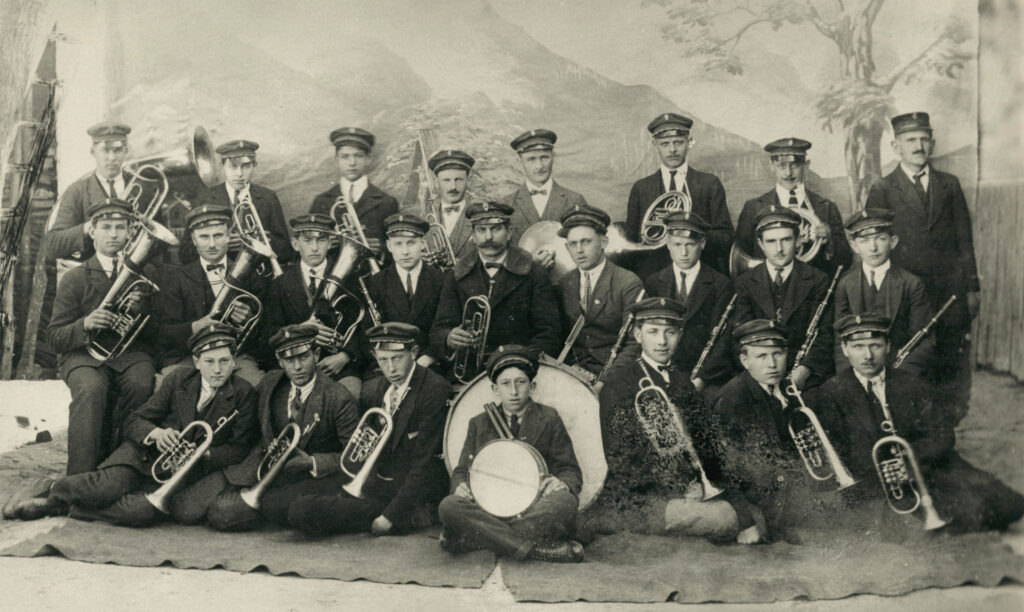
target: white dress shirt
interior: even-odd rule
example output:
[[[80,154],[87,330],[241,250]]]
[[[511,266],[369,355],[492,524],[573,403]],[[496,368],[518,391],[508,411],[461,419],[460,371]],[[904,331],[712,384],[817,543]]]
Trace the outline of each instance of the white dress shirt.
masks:
[[[251,202],[251,194],[249,190],[250,185],[248,183],[241,189],[236,191],[231,184],[226,182],[225,185],[231,205],[236,205],[243,196],[243,194],[249,196]]]
[[[600,263],[590,270],[586,271],[580,269],[580,277],[579,300],[585,307],[589,306],[586,302],[587,297],[585,289],[587,277],[590,281],[590,286],[591,298],[601,275],[606,266],[607,258],[602,258]]]
[[[884,369],[874,378],[868,379],[854,369],[854,374],[866,392],[868,389],[868,381],[872,386],[871,391],[883,406],[887,406],[885,391],[885,373]]]
[[[462,215],[464,211],[466,201],[463,199],[462,201],[453,204],[441,203],[441,220],[446,232],[450,237],[459,219]],[[450,212],[445,211],[445,206],[458,206],[457,210]]]
[[[661,369],[666,367],[670,364],[660,364],[650,358],[647,354],[642,352],[641,357],[647,364],[650,370],[662,377],[665,383],[669,383],[670,381],[669,372],[666,370]]]
[[[484,266],[484,270],[489,277],[493,278],[500,270],[500,267],[503,266],[506,260],[508,251],[506,251],[501,258],[495,261],[490,261],[484,260],[482,256],[480,256],[480,261]],[[498,264],[499,268],[488,268],[485,264],[490,263]]]
[[[108,277],[112,277],[115,263],[120,258],[114,257],[109,257],[98,252],[94,253],[102,268]]]
[[[688,193],[688,188],[686,184],[686,176],[688,168],[688,162],[684,162],[682,165],[675,169],[676,173],[675,178],[676,191]],[[668,192],[672,176],[671,174],[672,170],[663,165],[660,168],[664,191]]]
[[[398,407],[404,399],[408,391],[412,376],[415,370],[415,364],[410,369],[405,379],[398,386],[391,384],[382,399],[383,407],[393,416],[398,409]],[[392,401],[397,402],[392,410]]]
[[[884,263],[872,269],[867,263],[863,263],[862,266],[864,276],[870,283],[872,280],[872,271],[873,273],[873,284],[875,289],[879,290],[887,273],[891,266],[891,261],[887,259]]]
[[[782,268],[781,272],[782,278],[782,282],[785,283],[793,271],[794,264],[791,260],[789,264]],[[778,271],[776,266],[766,263],[771,282],[775,284]]]
[[[762,383],[758,383],[765,392],[780,402],[783,409],[788,408],[788,402],[779,384],[771,385],[772,389],[769,389],[769,385]]]
[[[537,186],[526,180],[526,186],[529,191],[544,190],[546,193],[531,194],[531,199],[536,210],[537,210],[538,216],[543,217],[543,215],[550,197],[554,179],[550,177],[543,185]]]
[[[208,282],[215,296],[223,284],[227,269],[228,261],[226,254],[219,262],[209,262],[200,258],[200,265],[202,266]],[[214,264],[218,264],[224,267],[212,270],[206,267]]]
[[[304,262],[300,262],[300,272],[301,270],[303,284],[308,287],[311,274],[315,275],[315,287],[319,288],[320,284],[325,276],[327,264],[327,260],[326,259],[313,269]]]
[[[339,184],[342,193],[346,200],[354,204],[359,201],[368,186],[368,177],[365,175],[354,181],[350,181],[344,178],[339,179]]]
[[[794,188],[797,203],[797,207],[810,210],[811,206],[807,197],[805,185],[801,183]],[[790,190],[776,183],[776,189],[777,197],[783,206],[789,207]]]
[[[926,164],[922,169],[923,174],[921,177],[921,182],[923,187],[927,192],[930,180],[930,165]],[[899,165],[913,184],[914,182],[914,171],[910,168],[901,162]]]
[[[301,387],[296,387],[294,384],[290,385],[290,389],[288,399],[288,406],[289,418],[292,420],[297,420],[300,415],[293,415],[291,405],[297,396],[300,403],[304,405],[314,386],[316,381],[316,376],[314,376],[308,383]]]
[[[700,271],[701,267],[699,259],[689,270],[684,270],[675,263],[672,264],[674,273],[674,282],[678,295],[684,294],[683,287],[680,287],[680,275],[683,275],[685,284],[685,295],[689,296],[689,294],[692,290],[695,281]]]
[[[196,411],[196,415],[201,418],[203,413],[216,394],[217,390],[210,385],[205,378],[201,378],[201,391],[197,402]]]
[[[114,187],[118,198],[123,199],[125,194],[126,184],[122,173],[120,171],[117,176],[113,179]],[[112,197],[109,188],[109,182],[110,180],[96,172],[95,174],[107,196]]]
[[[414,294],[418,285],[418,279],[423,267],[422,259],[411,270],[407,270],[396,264],[396,271],[398,274],[402,285],[409,294]],[[411,289],[408,285],[411,276]]]

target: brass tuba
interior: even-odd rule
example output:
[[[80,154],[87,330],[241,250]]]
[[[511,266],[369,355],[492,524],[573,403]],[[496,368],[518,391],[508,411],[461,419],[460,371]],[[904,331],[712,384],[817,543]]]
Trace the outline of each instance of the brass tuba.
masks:
[[[205,421],[198,420],[192,422],[180,432],[179,441],[171,448],[160,455],[151,466],[152,479],[161,485],[155,492],[145,494],[145,499],[161,512],[167,515],[169,499],[181,488],[190,470],[203,456],[212,443],[215,433]],[[203,431],[203,440],[198,444],[187,439],[187,434],[194,429]],[[167,477],[160,476],[158,468],[160,473],[168,473]]]
[[[338,256],[333,266],[320,283],[316,294],[312,300],[313,307],[309,322],[319,323],[316,307],[321,300],[326,304],[332,315],[332,324],[335,338],[334,347],[339,348],[347,344],[365,315],[366,310],[362,303],[344,287],[344,281],[363,261],[372,257],[372,253],[366,246],[343,234],[339,235],[340,245]]]
[[[424,240],[423,260],[428,263],[444,271],[449,271],[455,268],[456,256],[443,225],[438,222],[436,215],[429,213],[425,217],[430,226],[423,238]]]
[[[816,480],[822,481],[835,478],[841,491],[857,482],[843,464],[815,413],[806,405],[799,390],[794,383],[789,382],[785,389],[786,394],[796,399],[800,407],[788,419],[789,432],[810,476]],[[806,419],[806,424],[797,423],[798,416]]]
[[[342,487],[344,491],[356,498],[362,498],[364,485],[372,472],[379,456],[389,439],[393,428],[392,418],[388,412],[380,408],[370,408],[362,417],[341,455],[340,464],[341,470],[353,479]]]
[[[822,224],[819,218],[812,210],[801,207],[789,208],[801,217],[801,223],[797,239],[797,247],[796,259],[806,263],[815,258],[824,242],[821,238],[813,238],[812,231],[813,226]],[[748,270],[764,262],[764,258],[757,258],[744,252],[735,241],[730,251],[729,262],[729,268],[730,276],[734,279]]]
[[[174,245],[178,245],[178,240],[167,228],[149,219],[141,219],[140,224],[141,230],[138,237],[131,245],[131,249],[125,251],[120,272],[98,307],[113,312],[116,320],[109,328],[91,331],[89,335],[87,350],[90,355],[100,361],[116,358],[128,348],[149,320],[151,315],[132,312],[130,296],[132,292],[141,287],[147,289],[160,290],[155,283],[143,275],[142,271],[147,259],[158,242]]]
[[[456,379],[463,383],[467,383],[482,369],[491,315],[491,309],[488,298],[482,295],[469,297],[464,305],[462,326],[465,330],[477,335],[476,343],[470,347],[458,349],[455,353],[453,360],[452,372]]]
[[[265,255],[252,249],[249,245],[243,242],[243,246],[231,268],[224,278],[223,285],[217,295],[208,315],[212,319],[230,326],[235,330],[236,347],[240,349],[260,319],[262,312],[262,302],[256,295],[242,288],[243,281],[255,268],[257,258]],[[249,305],[250,315],[240,323],[234,323],[231,317],[236,307],[242,304]]]
[[[724,492],[710,482],[680,413],[665,391],[655,383],[650,376],[644,376],[639,382],[639,389],[634,400],[634,407],[639,424],[657,453],[664,456],[684,456],[693,468],[697,468],[703,489],[703,500],[707,501]]]
[[[240,496],[244,503],[255,510],[260,510],[260,498],[273,481],[297,446],[301,437],[301,432],[299,426],[292,422],[287,425],[271,443],[257,468],[257,484],[241,491]]]
[[[662,195],[653,202],[645,212],[641,222],[640,236],[642,244],[659,248],[666,244],[668,231],[665,219],[673,213],[684,211],[690,211],[692,207],[692,201],[689,192],[684,183],[684,189],[680,191],[670,191]]]

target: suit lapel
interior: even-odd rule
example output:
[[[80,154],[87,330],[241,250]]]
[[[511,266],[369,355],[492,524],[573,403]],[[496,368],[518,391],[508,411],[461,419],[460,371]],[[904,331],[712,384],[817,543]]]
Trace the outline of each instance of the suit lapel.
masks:
[[[802,303],[809,293],[811,286],[806,274],[807,271],[799,261],[794,261],[794,268],[791,274],[790,280],[782,308],[782,318],[780,322],[785,324],[795,311],[798,305]]]
[[[176,407],[179,416],[181,427],[183,428],[196,419],[196,410],[200,394],[202,377],[197,371],[188,381]],[[216,395],[207,408],[207,412],[211,409],[213,404],[216,400]]]
[[[312,297],[309,293],[309,289],[302,278],[302,274],[300,265],[297,261],[285,274],[283,282],[285,286],[285,294],[290,302],[295,313],[305,313],[311,311],[311,306],[310,301]]]
[[[927,212],[923,207],[913,183],[900,166],[898,164],[894,171],[896,182],[903,200],[911,208],[920,215],[927,216]],[[934,179],[934,172],[931,178]]]
[[[393,302],[389,306],[395,310],[396,318],[407,321],[410,313],[410,306],[408,300],[403,296],[407,296],[406,288],[402,279],[399,275],[397,265],[393,265],[388,267],[385,272],[384,283],[385,281],[385,296]],[[425,263],[418,282],[417,293],[423,286],[423,272],[426,268]]]
[[[499,304],[521,284],[525,281],[526,276],[521,276],[513,273],[503,266],[501,270],[498,272],[490,300],[492,309]],[[481,271],[486,277],[486,272]]]
[[[410,382],[408,391],[405,395],[394,418],[393,428],[389,445],[393,451],[405,435],[406,429],[412,414],[415,410],[416,400],[420,395],[420,390],[424,375],[424,369],[418,365],[414,365],[414,370]],[[387,391],[389,385],[384,387],[382,395]]]
[[[775,311],[775,307],[771,291],[771,281],[769,277],[766,265],[761,264],[751,272],[754,284],[752,294],[752,296],[761,308],[763,312],[768,313],[768,319],[774,319]]]
[[[543,217],[544,220],[560,221],[569,208],[567,191],[556,182],[552,180],[552,187]]]
[[[857,379],[851,367],[839,375],[843,377],[842,383],[846,390],[845,394],[841,394],[840,397],[852,398],[854,405],[847,408],[852,410],[856,416],[857,421],[869,438],[874,437],[880,437],[880,423],[875,422],[873,416],[873,410],[868,399],[866,390]]]
[[[212,288],[206,276],[205,265],[204,261],[201,257],[197,257],[190,265],[189,276],[194,278],[199,285],[200,291],[203,295],[204,311],[208,311],[212,305],[215,298]],[[227,270],[223,271],[226,277]],[[230,267],[230,260],[227,265]]]
[[[409,320],[415,319],[429,303],[433,294],[432,292],[428,291],[428,287],[436,286],[439,287],[442,279],[440,274],[435,274],[435,269],[425,263],[421,270],[409,313]]]
[[[665,297],[673,299],[677,299],[677,296],[674,267],[671,265],[656,273],[652,281],[652,293],[647,297]]]
[[[453,250],[456,254],[457,258],[463,254],[462,250],[471,237],[472,229],[468,221],[465,216],[465,207],[468,206],[468,198],[463,206],[463,214],[460,215],[449,237]],[[442,219],[440,208],[437,212],[437,218]]]
[[[890,329],[898,314],[901,304],[903,292],[904,280],[896,268],[891,266],[883,280],[883,284],[882,288],[885,292],[886,314],[890,319]]]
[[[541,220],[534,205],[526,184],[521,184],[516,193],[516,204],[524,218],[525,225],[524,230],[537,223]],[[548,208],[551,204],[551,199],[549,196]]]
[[[946,194],[946,183],[933,168],[929,168],[930,180],[927,194],[929,202],[928,213],[928,227],[933,226],[941,215],[947,199]]]
[[[316,381],[313,388],[303,404],[302,418],[299,424],[301,435],[299,445],[303,449],[308,442],[318,424],[323,418],[320,412],[321,408],[324,404],[323,398],[325,391],[325,375],[318,373]]]
[[[532,446],[536,446],[537,441],[544,428],[545,423],[539,408],[531,399],[531,405],[524,414],[520,424],[518,439],[524,441]]]
[[[701,268],[687,297],[684,319],[684,325],[688,322],[693,315],[699,310],[711,292],[713,281],[710,270],[707,266],[701,264]]]
[[[862,266],[858,266],[855,272],[854,281],[849,289],[850,297],[850,309],[853,314],[861,314],[864,302],[863,297],[863,288],[866,281],[864,277]]]
[[[579,298],[582,272],[577,267],[566,275],[566,282],[564,286],[564,294],[566,298],[563,302],[566,316],[571,320],[575,321],[580,313],[579,305],[581,301]]]

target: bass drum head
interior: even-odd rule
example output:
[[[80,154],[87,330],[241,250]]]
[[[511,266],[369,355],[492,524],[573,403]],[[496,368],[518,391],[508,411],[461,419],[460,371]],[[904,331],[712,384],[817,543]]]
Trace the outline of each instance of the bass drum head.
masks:
[[[585,509],[596,499],[602,488],[607,472],[601,434],[599,402],[589,386],[567,366],[541,363],[535,380],[536,388],[532,396],[535,401],[552,407],[557,410],[573,443],[574,450],[581,469],[583,482],[579,498],[579,510]],[[484,403],[498,402],[485,373],[481,373],[460,392],[452,403],[446,422],[443,445],[445,465],[450,475],[459,462],[471,418],[483,412]]]
[[[545,468],[543,460],[535,449],[522,442],[511,440],[493,440],[482,447],[476,455],[469,469],[469,487],[478,504],[489,513],[499,518],[510,518],[518,515],[528,509],[538,497]]]

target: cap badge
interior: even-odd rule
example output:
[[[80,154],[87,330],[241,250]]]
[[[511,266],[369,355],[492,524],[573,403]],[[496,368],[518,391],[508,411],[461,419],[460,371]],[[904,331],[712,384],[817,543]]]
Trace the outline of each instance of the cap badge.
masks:
[[[788,145],[790,146],[794,146],[794,140],[793,138],[789,138],[788,141]]]
[[[535,137],[536,135],[536,130],[534,129],[535,130],[531,130],[530,135],[531,133],[531,137]]]
[[[485,201],[482,205],[482,210],[486,212],[487,211],[489,211],[489,204],[486,202]]]
[[[855,318],[855,322],[858,324],[862,323],[861,322],[861,317],[862,316],[858,315]]]

